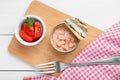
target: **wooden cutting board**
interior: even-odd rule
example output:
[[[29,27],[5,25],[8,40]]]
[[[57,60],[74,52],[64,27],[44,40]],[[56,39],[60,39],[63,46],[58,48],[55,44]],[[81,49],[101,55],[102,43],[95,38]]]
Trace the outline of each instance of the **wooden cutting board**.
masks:
[[[38,16],[42,18],[45,23],[46,27],[46,33],[45,37],[42,41],[42,42],[35,46],[30,47],[26,46],[23,45],[18,42],[14,36],[10,43],[8,49],[10,53],[15,55],[25,61],[35,66],[36,65],[47,62],[54,61],[62,61],[68,63],[70,63],[78,54],[80,52],[90,43],[99,35],[102,31],[90,25],[88,25],[88,34],[86,38],[84,40],[80,41],[78,48],[74,51],[69,53],[61,53],[55,50],[52,46],[50,42],[50,34],[54,27],[59,24],[64,22],[64,20],[71,17],[71,16],[68,15],[63,13],[48,6],[42,3],[37,1],[33,1],[28,8],[25,14],[25,15],[29,14],[33,14]],[[61,74],[59,73],[55,74],[52,75],[56,76],[58,76]]]

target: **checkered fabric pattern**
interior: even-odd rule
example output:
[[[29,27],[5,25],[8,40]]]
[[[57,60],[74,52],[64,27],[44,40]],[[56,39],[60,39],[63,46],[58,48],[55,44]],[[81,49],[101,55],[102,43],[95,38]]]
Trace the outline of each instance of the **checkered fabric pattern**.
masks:
[[[117,22],[119,23],[113,25],[110,29],[107,30],[99,36],[90,44],[81,52],[79,54],[72,62],[73,63],[81,62],[85,61],[94,60],[102,58],[111,56],[115,55],[120,54],[120,22]],[[65,69],[59,77],[57,78],[50,76],[47,75],[41,76],[42,77],[38,76],[39,77],[41,77],[37,79],[36,77],[32,78],[32,77],[22,79],[25,80],[120,80],[120,65],[94,65],[92,66],[85,66],[73,67]]]

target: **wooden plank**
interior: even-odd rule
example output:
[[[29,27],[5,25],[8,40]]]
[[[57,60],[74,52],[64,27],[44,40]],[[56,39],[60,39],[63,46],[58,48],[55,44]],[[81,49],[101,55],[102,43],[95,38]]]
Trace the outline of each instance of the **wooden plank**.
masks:
[[[17,56],[27,62],[35,66],[36,65],[47,62],[54,61],[62,61],[68,63],[69,63],[76,57],[79,52],[83,50],[86,46],[96,38],[102,31],[96,28],[89,25],[88,26],[88,34],[86,38],[84,40],[80,41],[78,48],[74,51],[69,53],[61,53],[55,50],[52,46],[50,42],[50,34],[54,27],[59,24],[64,22],[64,20],[71,17],[72,16],[70,16],[52,8],[42,3],[37,1],[33,1],[28,8],[25,14],[25,15],[29,14],[33,14],[38,16],[42,18],[45,23],[46,27],[46,33],[45,37],[42,42],[35,46],[29,47],[23,45],[18,42],[14,36],[10,43],[8,49],[10,53],[11,51],[11,54],[13,54]],[[60,74],[59,72],[58,74],[54,74],[54,76],[59,76]]]

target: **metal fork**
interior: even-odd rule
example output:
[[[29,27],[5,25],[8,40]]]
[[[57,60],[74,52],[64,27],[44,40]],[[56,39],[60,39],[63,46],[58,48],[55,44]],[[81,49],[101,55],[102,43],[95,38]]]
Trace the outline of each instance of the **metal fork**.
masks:
[[[111,57],[99,59],[97,60],[93,60],[85,62],[76,63],[68,64],[58,61],[50,62],[38,65],[37,64],[38,70],[39,68],[41,72],[40,73],[46,74],[50,74],[62,71],[65,69],[69,67],[82,66],[90,65],[101,64],[105,65],[106,64],[111,64],[109,65],[116,64],[120,64],[120,55],[116,55]]]

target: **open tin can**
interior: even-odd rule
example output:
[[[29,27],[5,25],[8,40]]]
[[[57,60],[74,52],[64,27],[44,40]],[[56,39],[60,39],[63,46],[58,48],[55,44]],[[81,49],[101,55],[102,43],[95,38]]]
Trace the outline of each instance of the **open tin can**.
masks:
[[[56,26],[55,27],[52,32],[50,38],[51,43],[54,48],[55,49],[60,52],[66,53],[64,52],[69,52],[74,51],[78,46],[81,39],[82,41],[84,37],[85,38],[87,34],[87,25],[81,21],[77,18],[68,18],[70,19],[66,19],[64,23],[59,24]]]

